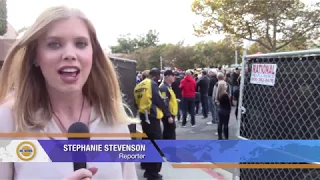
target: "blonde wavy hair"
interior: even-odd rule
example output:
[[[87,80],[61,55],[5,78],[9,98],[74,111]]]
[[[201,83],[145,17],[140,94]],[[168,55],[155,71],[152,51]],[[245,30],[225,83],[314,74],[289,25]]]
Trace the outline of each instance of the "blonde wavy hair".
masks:
[[[216,92],[217,101],[219,101],[219,99],[220,99],[222,95],[227,94],[227,92],[226,92],[228,87],[228,83],[227,85],[226,81],[222,80],[217,82],[219,83],[218,84]]]
[[[50,105],[44,77],[40,69],[35,67],[33,63],[35,59],[37,47],[37,41],[47,30],[48,26],[56,21],[73,17],[77,17],[83,20],[87,26],[94,51],[92,68],[88,78],[83,88],[83,92],[95,109],[97,115],[101,116],[102,120],[111,125],[119,123],[128,123],[136,121],[127,116],[124,105],[122,102],[122,96],[119,85],[117,76],[111,61],[106,57],[97,38],[95,29],[92,24],[80,10],[70,8],[63,6],[50,7],[42,13],[35,22],[25,33],[21,38],[16,41],[8,53],[3,65],[0,75],[0,102],[4,103],[8,101],[12,103],[12,113],[16,128],[16,131],[24,131],[30,128],[43,128],[49,122],[52,117],[52,113]],[[40,111],[41,118],[36,118]]]

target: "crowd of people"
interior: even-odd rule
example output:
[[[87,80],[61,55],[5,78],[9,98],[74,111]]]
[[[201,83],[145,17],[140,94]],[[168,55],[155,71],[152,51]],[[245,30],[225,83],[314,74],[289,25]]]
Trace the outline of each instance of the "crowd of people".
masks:
[[[186,129],[188,119],[190,119],[192,129],[196,124],[196,114],[199,114],[201,104],[201,112],[203,120],[208,118],[211,113],[211,120],[206,123],[209,125],[218,123],[218,140],[229,139],[229,132],[228,128],[231,110],[231,106],[234,106],[234,101],[238,102],[239,94],[240,70],[236,68],[234,71],[225,71],[213,69],[207,70],[203,70],[200,74],[189,70],[184,72],[180,72],[169,70],[162,72],[156,68],[150,70],[146,70],[141,73],[137,73],[136,82],[137,84],[134,90],[135,104],[138,111],[141,122],[143,132],[147,134],[148,138],[152,141],[158,139],[176,139],[176,122],[181,122],[181,127]],[[141,168],[145,169],[144,177],[151,179],[162,179],[162,175],[159,174],[161,167],[161,163],[142,163]],[[161,120],[163,125],[163,132],[161,129]]]

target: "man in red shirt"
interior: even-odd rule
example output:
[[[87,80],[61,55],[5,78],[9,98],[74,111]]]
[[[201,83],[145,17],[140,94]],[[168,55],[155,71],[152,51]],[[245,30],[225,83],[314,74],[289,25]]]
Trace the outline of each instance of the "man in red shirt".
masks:
[[[192,127],[195,127],[195,96],[197,85],[195,80],[192,76],[192,72],[187,70],[185,78],[182,80],[179,87],[180,87],[182,93],[183,109],[183,118],[182,127],[186,127],[186,122],[188,111],[191,117],[191,123]]]

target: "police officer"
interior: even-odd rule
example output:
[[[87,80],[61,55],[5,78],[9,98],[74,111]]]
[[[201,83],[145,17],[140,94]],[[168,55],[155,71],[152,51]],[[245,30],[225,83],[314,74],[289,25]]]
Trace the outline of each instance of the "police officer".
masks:
[[[165,100],[166,107],[165,112],[166,114],[170,114],[170,116],[168,117],[164,117],[162,118],[163,126],[163,139],[169,139],[173,140],[176,139],[176,133],[175,131],[176,127],[175,120],[174,122],[175,117],[178,113],[178,104],[175,93],[174,92],[171,86],[172,84],[175,80],[175,74],[170,70],[166,70],[164,73],[164,80],[162,84],[160,86],[160,91],[162,96]]]
[[[135,102],[136,106],[138,110],[141,121],[143,131],[157,148],[153,140],[158,139],[162,139],[161,125],[160,121],[164,116],[170,118],[171,114],[166,112],[163,114],[166,109],[165,104],[160,94],[159,88],[157,83],[160,78],[160,70],[156,68],[152,68],[149,73],[149,77],[145,79],[137,85],[134,90]],[[158,173],[161,171],[162,163],[142,163],[141,165],[145,170],[144,177],[150,180],[161,180],[163,176]]]

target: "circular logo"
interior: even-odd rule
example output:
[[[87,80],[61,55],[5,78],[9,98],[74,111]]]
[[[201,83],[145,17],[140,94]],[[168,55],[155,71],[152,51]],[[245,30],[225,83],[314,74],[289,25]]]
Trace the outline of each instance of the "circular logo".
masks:
[[[34,144],[32,142],[28,141],[24,141],[22,142],[17,146],[16,151],[17,155],[19,158],[20,159],[24,161],[29,161],[31,160],[35,157],[36,153],[36,148]]]

